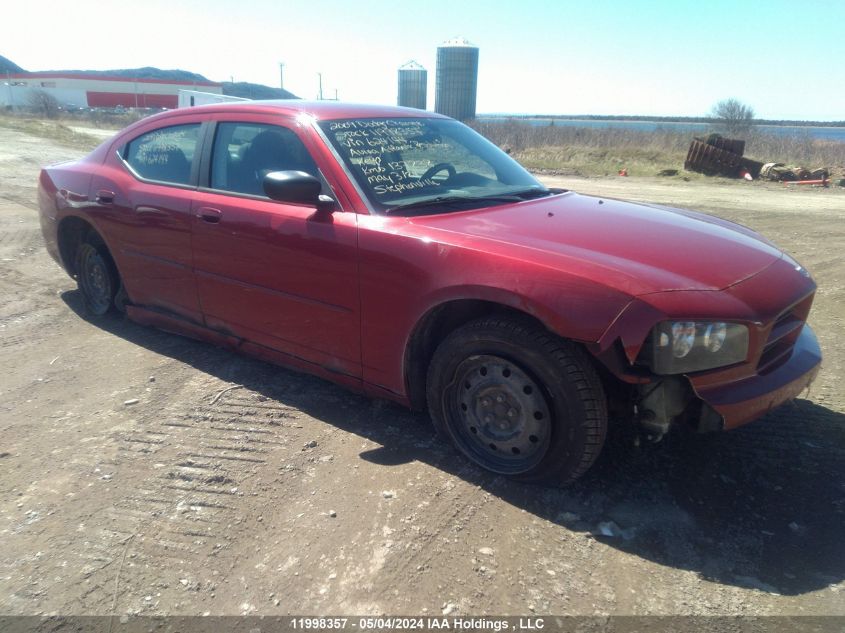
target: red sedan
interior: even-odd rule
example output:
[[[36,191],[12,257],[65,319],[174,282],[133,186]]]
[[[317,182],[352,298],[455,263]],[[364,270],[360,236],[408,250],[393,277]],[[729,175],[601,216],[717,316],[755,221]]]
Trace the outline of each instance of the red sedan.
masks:
[[[822,356],[807,319],[816,284],[799,264],[753,231],[714,217],[681,210],[595,198],[545,187],[503,152],[464,125],[443,116],[401,108],[281,101],[222,104],[167,112],[135,123],[79,161],[45,168],[40,177],[41,224],[49,253],[76,281],[92,317],[123,310],[134,321],[176,331],[330,379],[344,386],[429,411],[436,427],[469,458],[488,470],[529,481],[569,482],[587,470],[601,450],[609,423],[629,425],[655,440],[676,426],[705,432],[738,426],[797,396],[815,378]]]

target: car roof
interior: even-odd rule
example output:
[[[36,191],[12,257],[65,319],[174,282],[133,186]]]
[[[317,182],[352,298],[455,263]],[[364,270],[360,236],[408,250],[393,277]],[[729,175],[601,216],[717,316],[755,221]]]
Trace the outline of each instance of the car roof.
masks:
[[[261,100],[217,103],[178,109],[170,112],[211,111],[223,113],[227,112],[236,113],[241,112],[279,114],[294,116],[302,114],[310,115],[318,120],[325,120],[355,118],[388,117],[404,118],[409,117],[448,118],[438,114],[413,108],[367,104],[360,104],[332,101],[307,101],[295,99],[286,100]]]

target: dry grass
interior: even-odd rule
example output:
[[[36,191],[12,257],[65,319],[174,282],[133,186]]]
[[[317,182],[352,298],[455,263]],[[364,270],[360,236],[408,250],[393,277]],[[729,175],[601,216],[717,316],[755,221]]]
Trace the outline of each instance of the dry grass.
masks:
[[[0,118],[0,126],[22,132],[40,138],[48,139],[60,145],[85,151],[89,151],[101,143],[103,139],[95,135],[83,133],[72,129],[59,120],[3,115]]]
[[[643,175],[653,176],[664,169],[679,169],[679,177],[700,178],[698,174],[683,171],[683,165],[692,135],[686,132],[666,131],[642,131],[614,128],[596,128],[565,126],[535,126],[523,123],[489,123],[475,122],[473,127],[499,146],[510,150],[513,156],[529,169],[570,175],[599,176],[614,174],[624,167],[630,176]],[[747,139],[745,155],[764,162],[779,162],[811,168],[826,167],[836,174],[845,169],[845,143],[813,139],[808,134],[784,137],[751,132]]]
[[[768,162],[780,162],[791,165],[798,165],[812,169],[819,167],[824,167],[839,172],[845,169],[845,142],[813,139],[808,132],[790,136],[780,136],[752,132],[747,140],[746,154],[754,158]]]

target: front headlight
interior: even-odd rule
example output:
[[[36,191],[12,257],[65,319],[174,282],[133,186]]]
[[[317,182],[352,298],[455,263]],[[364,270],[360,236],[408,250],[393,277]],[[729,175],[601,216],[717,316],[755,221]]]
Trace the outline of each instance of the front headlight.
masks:
[[[721,367],[745,361],[748,351],[748,330],[746,326],[734,323],[718,322],[667,321],[657,324],[640,354],[640,361],[649,366],[654,373],[664,375],[686,373]]]

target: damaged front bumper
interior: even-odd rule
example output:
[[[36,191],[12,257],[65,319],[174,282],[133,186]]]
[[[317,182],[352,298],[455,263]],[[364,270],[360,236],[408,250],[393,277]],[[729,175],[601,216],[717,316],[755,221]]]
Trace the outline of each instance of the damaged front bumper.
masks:
[[[731,429],[752,421],[781,405],[795,398],[810,385],[817,375],[821,365],[821,351],[815,335],[810,326],[805,324],[795,343],[789,359],[774,370],[763,375],[757,374],[737,381],[721,384],[696,385],[696,379],[690,379],[691,386],[696,395],[722,418],[722,428]]]
[[[814,331],[805,324],[795,342],[788,359],[773,370],[762,374],[757,373],[739,378],[732,377],[720,382],[714,382],[712,373],[708,376],[669,376],[638,386],[637,421],[650,436],[656,439],[665,434],[672,425],[681,424],[699,432],[705,432],[732,429],[759,418],[775,408],[795,398],[810,385],[817,375],[821,364],[821,353]]]

